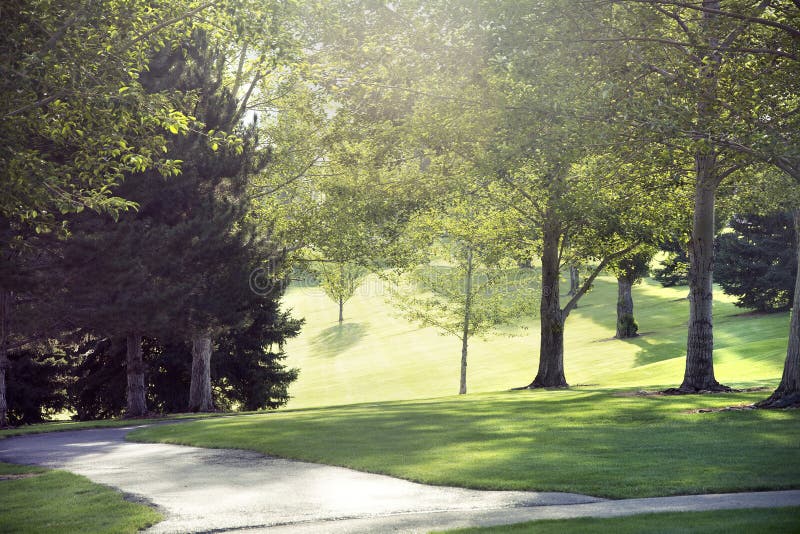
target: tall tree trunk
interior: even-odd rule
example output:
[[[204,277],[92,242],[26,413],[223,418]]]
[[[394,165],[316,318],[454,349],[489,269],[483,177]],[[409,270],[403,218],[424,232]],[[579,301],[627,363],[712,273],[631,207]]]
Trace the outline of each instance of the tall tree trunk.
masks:
[[[10,333],[10,317],[12,293],[5,289],[0,289],[0,428],[8,426],[8,410],[6,380],[7,370],[9,366],[8,353],[8,341]]]
[[[713,366],[713,315],[712,311],[713,297],[714,237],[716,180],[714,176],[716,161],[715,154],[699,154],[695,156],[697,177],[694,204],[693,228],[689,248],[689,287],[690,313],[688,327],[687,352],[684,380],[678,391],[688,393],[710,390],[717,391],[730,389],[716,382]]]
[[[459,394],[466,394],[467,390],[467,384],[466,380],[467,374],[467,365],[468,343],[470,331],[472,300],[473,255],[472,248],[467,248],[467,270],[465,284],[465,301],[464,316],[462,338],[462,346]]]
[[[713,366],[713,315],[712,310],[713,294],[714,240],[715,202],[716,190],[719,184],[717,173],[717,153],[712,147],[699,147],[695,153],[695,189],[693,227],[689,247],[689,288],[690,314],[688,326],[687,354],[684,378],[678,392],[685,393],[730,390],[716,381]],[[705,11],[702,16],[709,46],[712,51],[699,66],[701,90],[697,103],[697,113],[698,131],[705,132],[717,111],[717,80],[722,58],[716,50],[719,41],[714,22],[716,15],[713,11]],[[703,0],[702,5],[710,10],[719,10],[719,0]]]
[[[343,306],[344,302],[342,297],[339,297],[338,302],[339,316],[338,321],[340,325],[343,323]]]
[[[798,262],[798,266],[796,274],[795,288],[789,334],[787,353],[783,373],[780,384],[773,394],[766,400],[758,403],[758,407],[773,408],[779,408],[800,405],[800,208],[794,210],[794,221],[797,238],[796,251]]]
[[[617,316],[616,338],[621,339],[631,338],[636,336],[638,331],[638,326],[634,318],[634,309],[632,295],[632,289],[633,281],[631,277],[624,274],[617,277],[618,287]]]
[[[212,348],[212,341],[210,335],[197,335],[192,340],[192,371],[190,389],[189,410],[195,412],[209,412],[214,410],[212,394],[210,366],[211,362]]]
[[[560,233],[558,229],[546,224],[543,234],[543,251],[541,260],[542,268],[542,295],[540,305],[540,321],[541,327],[539,365],[537,374],[533,382],[527,388],[552,387],[568,387],[565,377],[563,362],[563,349],[564,315],[560,306],[560,298],[559,245]]]
[[[145,384],[145,367],[142,354],[142,336],[138,333],[132,333],[128,335],[126,340],[127,344],[126,362],[127,368],[127,394],[126,417],[139,417],[147,415]]]

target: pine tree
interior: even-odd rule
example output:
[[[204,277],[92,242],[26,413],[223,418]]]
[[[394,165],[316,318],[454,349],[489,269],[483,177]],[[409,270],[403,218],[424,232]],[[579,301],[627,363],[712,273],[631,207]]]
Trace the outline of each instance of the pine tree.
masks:
[[[732,232],[723,233],[717,239],[717,261],[714,276],[726,294],[738,297],[737,306],[767,312],[785,311],[791,308],[794,292],[796,267],[795,246],[796,239],[791,213],[780,213],[767,216],[751,215],[736,215],[730,223]]]
[[[661,244],[661,250],[667,255],[661,262],[661,267],[653,269],[653,277],[665,287],[683,286],[688,285],[688,273],[689,259],[686,247],[677,240],[671,240]]]
[[[248,173],[263,166],[266,160],[256,150],[255,128],[240,128],[241,111],[237,100],[223,85],[224,57],[201,32],[196,32],[177,48],[156,53],[141,81],[146,90],[158,91],[167,89],[186,96],[185,107],[198,122],[189,134],[172,138],[168,144],[170,156],[183,161],[181,173],[166,180],[155,171],[130,176],[119,188],[118,194],[139,204],[138,211],[124,214],[115,225],[108,217],[85,215],[73,221],[74,237],[65,243],[65,264],[71,279],[63,303],[76,309],[74,325],[87,328],[97,337],[126,338],[128,381],[127,415],[145,414],[147,382],[142,351],[143,337],[157,339],[160,344],[175,344],[187,341],[192,348],[192,367],[188,406],[193,411],[213,410],[210,362],[214,338],[233,328],[242,328],[253,321],[252,294],[248,283],[251,267],[273,255],[275,246],[266,240],[255,241],[252,226],[244,219],[248,206],[244,198]]]

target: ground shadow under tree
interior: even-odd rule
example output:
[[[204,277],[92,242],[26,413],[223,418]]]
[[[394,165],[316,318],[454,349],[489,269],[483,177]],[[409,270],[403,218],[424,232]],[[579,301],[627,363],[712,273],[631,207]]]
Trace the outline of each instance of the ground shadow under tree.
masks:
[[[368,323],[342,323],[330,327],[323,330],[312,339],[311,344],[334,357],[353,346],[361,340],[367,332],[369,325]]]

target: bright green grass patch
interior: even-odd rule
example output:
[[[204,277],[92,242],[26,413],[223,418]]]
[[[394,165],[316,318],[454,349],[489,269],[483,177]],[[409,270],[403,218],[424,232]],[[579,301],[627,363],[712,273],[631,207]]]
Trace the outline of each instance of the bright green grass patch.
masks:
[[[2,499],[0,510],[0,530],[4,532],[35,533],[44,532],[73,533],[133,533],[154,524],[162,519],[162,515],[150,507],[124,500],[122,494],[112,489],[92,483],[84,477],[65,472],[0,463],[0,476],[35,473],[34,477],[0,480],[0,492]]]
[[[751,403],[765,395],[759,393],[672,397],[621,396],[613,391],[587,389],[552,391],[523,391],[425,400],[302,410],[159,426],[129,434],[130,439],[216,447],[251,449],[269,454],[377,472],[426,483],[490,489],[509,489],[575,492],[614,498],[793,488],[800,488],[800,411],[770,411],[754,410],[707,413],[687,413],[695,409]]]
[[[777,532],[788,533],[800,532],[800,506],[780,508],[729,510],[702,512],[645,514],[618,518],[587,518],[564,520],[546,520],[507,526],[453,530],[451,534],[504,534],[508,533],[561,534],[565,532],[629,534],[638,534],[643,532],[664,534],[673,533],[687,534],[692,533],[715,534],[727,534],[731,532],[740,532],[772,534]]]
[[[345,324],[337,325],[338,308],[316,287],[289,287],[285,304],[307,320],[299,337],[287,342],[288,364],[300,368],[299,380],[291,385],[289,409],[393,400],[420,399],[452,395],[458,392],[460,347],[457,338],[439,335],[433,328],[420,328],[399,317],[385,297],[387,292],[376,277],[368,277],[356,296],[344,306]],[[687,287],[665,288],[650,279],[634,287],[635,313],[642,336],[626,341],[613,339],[615,331],[617,287],[614,278],[601,276],[568,319],[565,332],[565,370],[569,384],[589,384],[608,388],[678,386],[684,373],[688,312]],[[751,315],[733,305],[733,299],[715,290],[715,367],[717,380],[735,386],[776,385],[781,375],[788,336],[789,314]],[[468,389],[469,393],[506,390],[532,382],[538,361],[538,318],[528,318],[521,336],[471,340],[468,367]]]

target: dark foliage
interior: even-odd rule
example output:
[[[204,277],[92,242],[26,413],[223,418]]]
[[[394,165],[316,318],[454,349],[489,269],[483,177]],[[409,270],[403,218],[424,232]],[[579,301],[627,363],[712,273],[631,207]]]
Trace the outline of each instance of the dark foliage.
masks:
[[[791,214],[782,213],[768,216],[747,215],[735,216],[730,224],[733,231],[717,237],[717,253],[714,277],[726,294],[738,297],[737,306],[768,312],[784,311],[790,309],[793,300],[796,268],[796,238]]]
[[[662,244],[661,250],[666,253],[666,258],[661,261],[661,267],[653,269],[652,273],[654,279],[660,282],[664,287],[668,287],[688,285],[688,277],[689,261],[688,254],[684,246],[679,241],[675,240]]]
[[[218,347],[212,358],[212,382],[215,405],[227,409],[252,410],[278,408],[288,401],[288,385],[297,378],[298,370],[286,368],[282,362],[285,357],[282,348],[285,340],[298,335],[302,321],[290,317],[289,313],[280,311],[276,301],[264,299],[253,313],[255,320],[246,328],[232,331],[218,340]],[[88,342],[77,349],[75,372],[78,378],[69,388],[69,399],[79,421],[122,416],[125,408],[126,365],[124,339],[102,339]],[[189,393],[192,357],[190,345],[183,343],[160,344],[155,339],[145,339],[143,343],[143,357],[148,369],[146,376],[148,406],[155,413],[186,412]]]
[[[67,404],[66,388],[68,380],[68,363],[63,355],[49,350],[27,350],[9,353],[10,368],[8,374],[7,397],[10,409],[8,415],[9,424],[14,425],[39,423],[64,410]]]
[[[88,341],[76,349],[76,365],[74,369],[76,380],[68,389],[70,403],[76,413],[74,417],[79,420],[101,419],[120,416],[125,409],[126,375],[125,363],[126,357],[126,345],[122,338],[106,339]]]
[[[275,301],[263,299],[257,306],[252,324],[245,328],[232,331],[219,340],[218,348],[212,359],[212,374],[221,406],[229,407],[233,404],[244,410],[273,409],[282,406],[289,400],[288,387],[298,376],[298,369],[287,369],[282,362],[285,358],[283,347],[285,340],[297,336],[303,321],[291,317],[289,313],[280,311]]]

